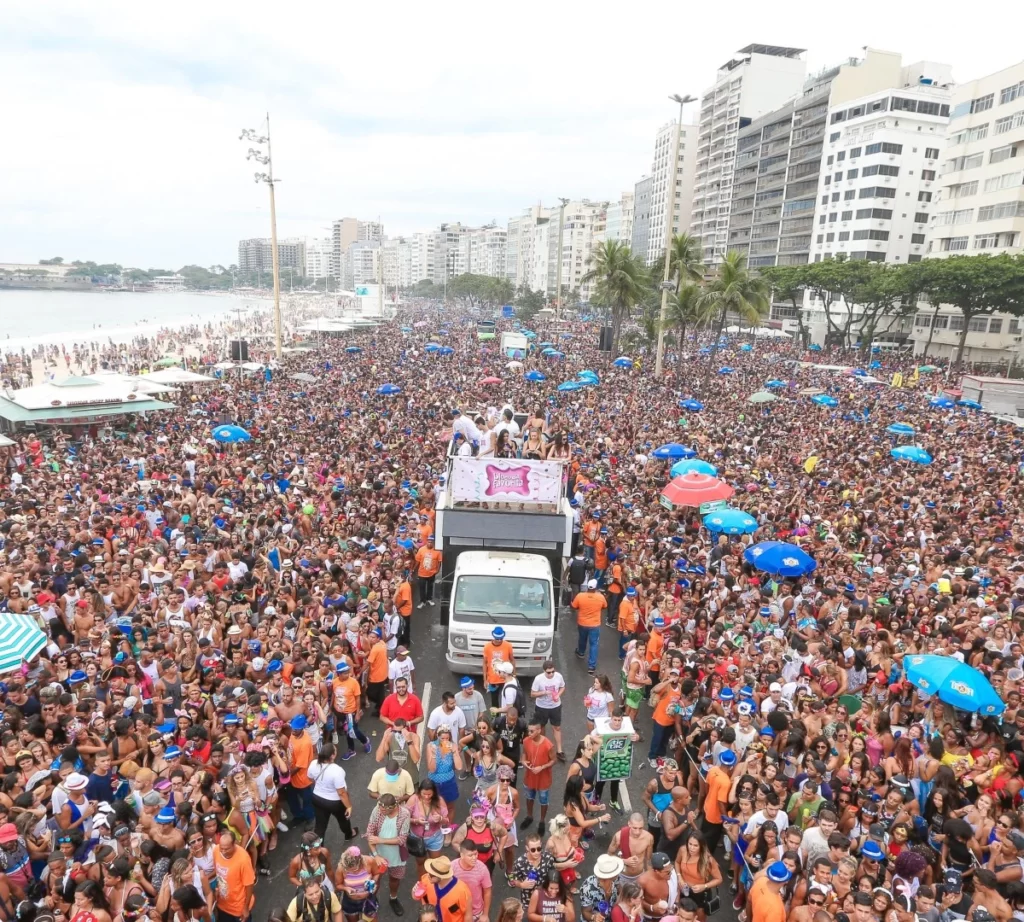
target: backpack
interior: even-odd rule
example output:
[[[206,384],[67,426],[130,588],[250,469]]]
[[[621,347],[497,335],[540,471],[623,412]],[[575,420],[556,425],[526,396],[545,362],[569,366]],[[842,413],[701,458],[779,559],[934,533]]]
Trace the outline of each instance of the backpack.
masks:
[[[526,700],[525,695],[519,683],[518,679],[513,679],[513,683],[515,694],[512,704],[516,709],[519,717],[526,718]],[[503,687],[500,700],[504,700],[504,689],[507,685]]]
[[[296,896],[296,915],[300,922],[326,922],[331,914],[330,910],[333,893],[325,886],[321,885],[321,901],[315,912],[305,898],[304,886],[300,886],[299,891]]]

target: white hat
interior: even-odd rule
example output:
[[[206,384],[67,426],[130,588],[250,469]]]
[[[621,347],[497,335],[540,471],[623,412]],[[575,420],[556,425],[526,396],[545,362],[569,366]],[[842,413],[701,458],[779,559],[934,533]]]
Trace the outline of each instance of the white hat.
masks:
[[[594,874],[598,879],[605,880],[615,880],[620,876],[624,868],[624,862],[620,857],[604,854],[597,858],[594,868]]]
[[[260,671],[266,667],[266,660],[262,657],[255,657],[252,662],[252,666],[255,671]]]
[[[769,693],[776,692],[783,692],[782,685],[776,682],[771,684],[769,687]]]
[[[268,616],[276,615],[276,608],[273,606],[267,606],[264,610],[264,614]]]
[[[495,672],[502,675],[512,675],[514,668],[512,663],[502,661],[495,664],[494,667]]]
[[[84,790],[88,784],[88,779],[83,775],[77,772],[72,772],[65,781],[65,787],[69,790],[73,791]]]
[[[592,590],[597,588],[597,580],[592,579],[587,582],[587,588]]]

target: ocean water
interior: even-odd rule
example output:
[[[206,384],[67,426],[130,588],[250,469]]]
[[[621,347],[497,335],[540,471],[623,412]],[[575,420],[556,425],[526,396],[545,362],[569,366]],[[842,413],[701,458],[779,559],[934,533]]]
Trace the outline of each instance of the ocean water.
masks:
[[[265,308],[266,302],[251,298],[245,299],[228,294],[205,294],[194,292],[127,292],[22,290],[0,289],[0,353],[43,343],[70,344],[112,339],[116,342],[127,341],[139,335],[153,335],[162,328],[174,328],[199,323],[216,322],[236,317],[232,312],[239,307],[250,311]]]

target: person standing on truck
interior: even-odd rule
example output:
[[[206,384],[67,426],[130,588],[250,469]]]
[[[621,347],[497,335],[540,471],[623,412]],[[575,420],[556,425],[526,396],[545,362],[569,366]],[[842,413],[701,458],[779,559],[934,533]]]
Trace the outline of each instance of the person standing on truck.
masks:
[[[431,547],[428,538],[417,551],[415,556],[420,598],[418,608],[422,609],[427,604],[433,604],[433,593],[436,574],[440,568],[442,556],[441,552]]]
[[[585,523],[582,528],[584,555],[589,561],[593,562],[595,555],[595,543],[600,535],[600,510],[595,510],[590,513],[590,518]]]
[[[587,657],[589,674],[593,675],[596,669],[601,625],[607,605],[604,595],[597,588],[597,580],[591,579],[587,584],[587,590],[576,596],[571,603],[571,607],[577,610],[578,642],[575,653],[578,658]]]
[[[579,550],[580,545],[582,525],[581,514],[579,507],[579,500],[574,497],[570,499],[570,506],[573,512],[572,543],[571,548],[571,552],[574,557]]]
[[[482,653],[484,678],[490,697],[492,707],[499,707],[499,701],[500,691],[505,681],[505,676],[496,668],[498,663],[508,663],[514,666],[515,662],[514,650],[511,643],[505,639],[506,634],[504,629],[500,626],[496,626],[492,632],[491,641],[484,646]]]

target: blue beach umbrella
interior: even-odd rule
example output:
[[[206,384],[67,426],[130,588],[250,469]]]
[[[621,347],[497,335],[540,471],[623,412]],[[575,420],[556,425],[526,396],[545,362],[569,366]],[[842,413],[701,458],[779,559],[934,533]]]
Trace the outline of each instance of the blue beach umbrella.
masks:
[[[740,510],[727,507],[710,513],[703,518],[703,524],[710,531],[714,533],[723,533],[732,535],[753,533],[759,527],[757,521],[747,513]]]
[[[545,341],[538,344],[543,349],[550,349],[554,348],[554,343],[549,341]]]
[[[717,477],[718,472],[717,468],[708,462],[698,458],[682,459],[671,466],[670,473],[672,477],[680,476],[691,471]]]
[[[236,443],[250,440],[251,436],[246,430],[238,426],[232,425],[223,425],[215,428],[212,433],[212,436],[216,441],[224,443]]]
[[[869,364],[869,370],[876,370],[881,368],[881,362],[877,360],[872,360]]]
[[[817,344],[811,344],[809,347],[809,351],[817,352],[822,350],[821,346]]]
[[[744,344],[739,347],[742,352],[750,352],[753,350],[753,346],[750,344]]]
[[[362,351],[361,347],[355,346],[354,345],[346,348],[346,353],[353,354],[361,353]]]
[[[955,405],[954,401],[945,395],[939,395],[929,400],[929,406],[941,409],[953,409]]]
[[[890,453],[893,458],[923,465],[927,465],[931,464],[933,460],[931,455],[927,451],[920,447],[915,445],[905,445],[893,448]]]
[[[577,374],[577,379],[586,383],[596,385],[600,384],[600,379],[597,373],[591,370],[583,370]]]
[[[628,369],[634,366],[633,360],[626,356],[622,356],[614,360],[613,365],[620,368],[624,368]]]
[[[425,346],[425,352],[430,353],[436,353],[440,351],[442,347],[439,344],[431,342]]]
[[[409,334],[413,332],[413,328],[408,326],[405,326],[401,327],[401,332],[405,334]]]
[[[679,402],[679,408],[692,412],[699,412],[704,409],[704,405],[699,401],[693,398],[689,398]]]
[[[957,406],[968,409],[975,410],[982,410],[982,405],[977,401],[969,399],[961,399],[957,401]]]
[[[914,427],[906,423],[900,423],[894,423],[887,427],[886,431],[891,434],[899,436],[912,436],[916,433]]]
[[[548,377],[541,372],[536,370],[532,370],[527,372],[524,376],[525,379],[532,382],[544,382]]]
[[[376,392],[378,395],[389,396],[396,395],[401,393],[401,388],[394,384],[390,383],[386,383],[378,387]]]
[[[911,655],[904,658],[907,680],[923,691],[960,710],[987,715],[999,715],[1005,708],[1005,704],[985,676],[978,670],[952,657],[936,655]]]
[[[836,398],[823,394],[812,397],[812,402],[820,406],[828,408],[835,408],[838,404]]]
[[[651,456],[660,460],[678,460],[691,459],[696,457],[696,450],[678,443],[668,443],[655,449],[651,452]]]
[[[734,373],[734,369],[729,366],[723,366],[719,368],[718,373],[721,375],[730,375]]]
[[[579,390],[586,386],[585,384],[579,381],[566,381],[558,386],[557,390],[561,392],[569,392]]]
[[[784,388],[787,386],[786,383],[778,379],[773,379],[766,382],[765,387],[770,388]]]
[[[710,355],[713,351],[711,347],[702,347],[699,351],[699,355]]]
[[[535,332],[528,330],[520,330],[521,334],[526,338],[531,340],[536,339],[537,335]]]
[[[815,560],[798,546],[783,542],[768,541],[759,543],[744,551],[744,559],[754,567],[775,576],[786,577],[799,577],[814,571],[817,565]]]
[[[448,346],[442,346],[437,352],[438,355],[443,356],[449,356],[455,353],[455,348]]]
[[[546,357],[552,359],[559,359],[564,358],[564,353],[560,351],[552,349],[547,349],[541,354]]]

